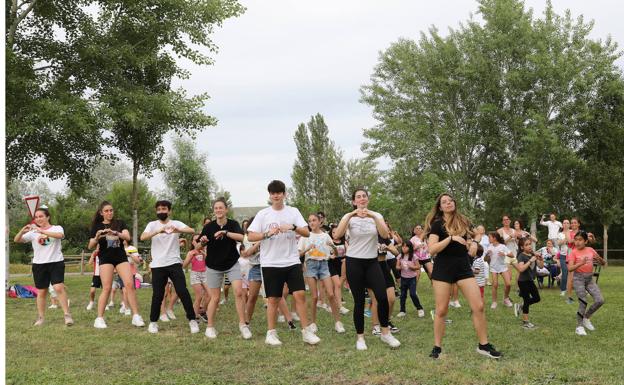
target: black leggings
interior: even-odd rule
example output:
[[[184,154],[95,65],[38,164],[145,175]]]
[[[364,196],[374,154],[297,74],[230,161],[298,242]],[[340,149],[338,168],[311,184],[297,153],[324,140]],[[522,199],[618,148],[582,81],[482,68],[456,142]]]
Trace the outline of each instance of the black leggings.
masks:
[[[523,304],[522,308],[523,314],[529,314],[529,306],[536,303],[540,302],[540,297],[539,292],[533,280],[529,281],[518,281],[519,291],[520,289],[520,295],[523,299]]]
[[[175,264],[173,265],[156,268],[152,268],[152,285],[153,291],[150,315],[150,322],[157,322],[159,318],[161,305],[164,298],[165,288],[170,277],[176,292],[182,303],[188,320],[194,320],[196,317],[193,307],[193,303],[186,285],[186,279],[181,264]]]
[[[367,288],[370,288],[373,292],[377,301],[378,313],[379,320],[381,327],[387,327],[389,316],[389,305],[386,290],[384,277],[377,258],[367,259],[362,259],[346,257],[346,276],[354,301],[353,318],[357,334],[364,334],[364,321],[365,293]]]

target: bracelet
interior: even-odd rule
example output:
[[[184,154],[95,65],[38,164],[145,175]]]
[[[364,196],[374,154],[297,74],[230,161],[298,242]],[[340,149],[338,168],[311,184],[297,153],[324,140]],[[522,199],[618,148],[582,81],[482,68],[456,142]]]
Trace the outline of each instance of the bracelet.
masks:
[[[228,237],[227,236],[229,232],[230,231],[225,230],[224,237]]]

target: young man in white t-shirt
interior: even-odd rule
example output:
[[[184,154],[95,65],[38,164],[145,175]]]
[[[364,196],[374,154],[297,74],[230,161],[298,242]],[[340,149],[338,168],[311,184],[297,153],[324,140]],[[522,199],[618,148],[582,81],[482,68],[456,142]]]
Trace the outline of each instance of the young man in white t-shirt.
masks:
[[[186,278],[182,266],[182,261],[180,253],[179,233],[194,234],[194,229],[179,221],[170,219],[171,209],[171,202],[164,200],[159,200],[155,206],[158,220],[149,222],[140,237],[141,241],[151,240],[151,251],[152,261],[150,265],[152,276],[152,283],[153,291],[150,315],[150,323],[148,329],[149,333],[158,333],[158,321],[160,313],[161,304],[164,298],[165,288],[169,278],[173,282],[173,286],[184,307],[189,324],[191,333],[198,333],[199,329],[191,298],[186,285]]]
[[[252,242],[261,241],[260,250],[260,260],[266,295],[268,299],[267,316],[268,329],[265,343],[272,345],[282,345],[275,330],[277,319],[277,310],[285,283],[289,289],[295,299],[297,312],[300,318],[304,342],[314,345],[321,341],[309,326],[306,311],[305,286],[297,245],[296,234],[306,237],[310,234],[307,223],[297,208],[285,205],[286,189],[284,182],[274,180],[268,186],[271,206],[260,211],[248,228],[248,240]]]
[[[556,213],[551,213],[548,221],[544,221],[545,215],[542,215],[540,222],[540,225],[546,226],[548,229],[548,239],[553,241],[553,244],[556,245],[557,243],[559,231],[563,227],[561,222],[556,220]]]

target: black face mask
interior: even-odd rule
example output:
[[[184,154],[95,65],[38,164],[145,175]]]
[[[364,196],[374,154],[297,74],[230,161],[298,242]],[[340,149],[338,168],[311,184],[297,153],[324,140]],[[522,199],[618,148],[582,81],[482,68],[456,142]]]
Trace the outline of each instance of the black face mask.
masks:
[[[162,221],[166,220],[168,217],[168,213],[158,213],[156,214],[158,218]]]

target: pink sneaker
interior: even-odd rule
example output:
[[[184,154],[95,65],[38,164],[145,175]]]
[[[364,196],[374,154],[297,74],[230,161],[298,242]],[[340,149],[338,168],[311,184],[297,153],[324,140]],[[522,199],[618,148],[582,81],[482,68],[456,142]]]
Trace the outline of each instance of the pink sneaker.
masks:
[[[507,307],[512,307],[513,305],[510,299],[509,298],[505,298],[504,301],[504,305]]]

